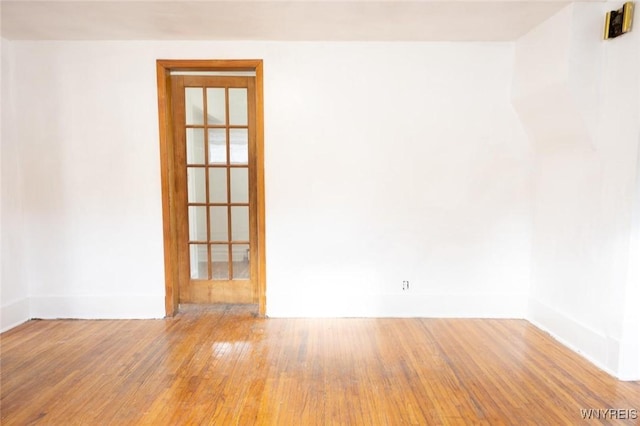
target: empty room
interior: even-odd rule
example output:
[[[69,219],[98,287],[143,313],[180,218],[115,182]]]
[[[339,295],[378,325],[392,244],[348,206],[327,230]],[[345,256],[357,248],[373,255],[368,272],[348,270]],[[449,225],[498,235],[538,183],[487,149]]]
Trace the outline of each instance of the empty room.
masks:
[[[182,424],[507,425],[640,424],[640,33],[632,2],[508,0],[196,1],[0,0],[1,67],[0,234],[0,422],[4,425]]]

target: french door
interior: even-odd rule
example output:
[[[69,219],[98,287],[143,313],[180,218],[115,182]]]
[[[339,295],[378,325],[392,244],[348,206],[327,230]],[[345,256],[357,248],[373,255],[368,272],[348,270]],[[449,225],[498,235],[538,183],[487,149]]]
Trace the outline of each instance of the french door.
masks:
[[[175,207],[178,265],[179,303],[258,303],[258,250],[257,241],[258,237],[256,165],[256,103],[255,76],[223,76],[171,75],[171,81],[174,151]]]

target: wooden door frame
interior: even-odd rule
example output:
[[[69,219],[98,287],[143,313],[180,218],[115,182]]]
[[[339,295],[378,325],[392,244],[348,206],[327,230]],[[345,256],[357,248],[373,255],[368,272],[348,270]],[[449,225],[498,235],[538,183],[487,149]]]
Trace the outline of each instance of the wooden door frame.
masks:
[[[257,241],[258,263],[257,285],[258,311],[262,317],[266,314],[265,204],[264,177],[264,122],[263,99],[263,60],[156,60],[157,78],[161,176],[163,223],[165,277],[165,310],[167,316],[172,316],[177,312],[179,303],[178,244],[178,229],[174,203],[176,169],[174,159],[174,142],[171,103],[171,85],[170,72],[175,71],[255,71],[256,111],[256,175],[258,240]]]

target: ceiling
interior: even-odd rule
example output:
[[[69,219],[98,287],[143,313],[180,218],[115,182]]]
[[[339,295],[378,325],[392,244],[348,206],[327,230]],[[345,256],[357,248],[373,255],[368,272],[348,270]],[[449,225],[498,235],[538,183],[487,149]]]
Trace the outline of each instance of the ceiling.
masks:
[[[516,39],[569,3],[564,1],[424,1],[385,0],[381,1],[312,1],[308,0],[286,1],[102,1],[59,1],[1,0],[0,5],[2,37],[11,40],[267,40],[322,41],[506,41]]]

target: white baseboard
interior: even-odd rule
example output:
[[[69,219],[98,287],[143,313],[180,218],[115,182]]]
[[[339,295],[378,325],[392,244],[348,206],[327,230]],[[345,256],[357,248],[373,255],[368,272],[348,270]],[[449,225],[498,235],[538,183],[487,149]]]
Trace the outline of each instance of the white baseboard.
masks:
[[[44,296],[32,297],[30,301],[32,318],[47,319],[67,318],[80,319],[146,319],[161,318],[165,317],[164,295],[138,295],[125,294],[121,295],[91,296]]]
[[[563,313],[535,299],[530,299],[528,320],[534,325],[549,334],[555,339],[609,374],[616,376],[618,355],[620,348],[619,342],[585,325]]]
[[[31,318],[28,298],[24,298],[13,302],[2,305],[0,317],[0,332],[6,331],[27,321]]]
[[[457,318],[512,318],[525,319],[527,311],[527,296],[522,294],[418,294],[408,292],[399,294],[374,294],[370,295],[352,294],[267,294],[267,316],[272,317],[290,318],[295,317],[389,317],[404,318],[408,317]]]

